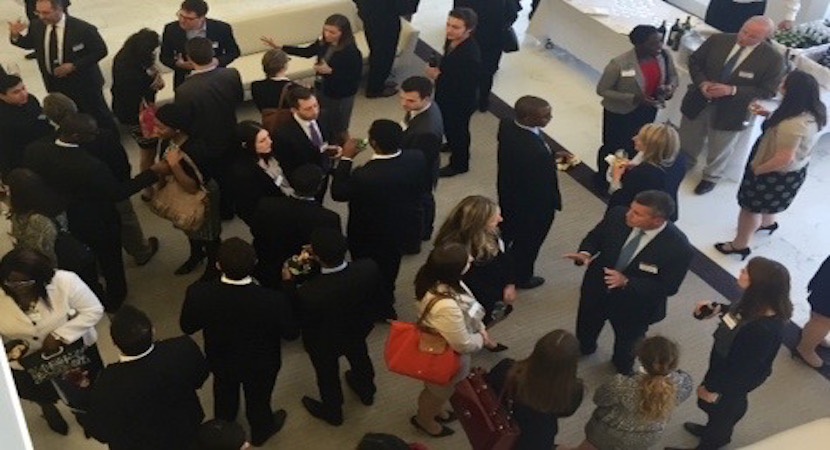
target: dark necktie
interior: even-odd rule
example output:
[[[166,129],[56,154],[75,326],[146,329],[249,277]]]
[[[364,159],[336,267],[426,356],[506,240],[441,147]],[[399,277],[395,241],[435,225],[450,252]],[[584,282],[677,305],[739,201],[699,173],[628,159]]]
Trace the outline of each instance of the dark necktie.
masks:
[[[733,56],[726,61],[720,75],[720,82],[726,82],[730,78],[732,73],[736,67],[740,58],[746,47],[740,46]]]
[[[643,230],[637,228],[637,230],[633,237],[625,244],[621,250],[617,261],[614,267],[616,270],[621,271],[625,269],[631,261],[635,255],[635,253],[640,244],[642,238],[645,234]]]
[[[60,59],[58,55],[58,40],[57,35],[56,26],[53,25],[49,34],[48,51],[47,57],[45,61],[48,69],[50,73],[53,73],[55,68],[59,65]]]
[[[549,147],[544,138],[541,134],[541,131],[537,133],[536,132],[532,132],[542,145],[547,151],[549,153],[551,153],[551,149]]]
[[[405,115],[404,119],[404,123],[407,125],[409,125],[412,119],[412,114],[411,112],[407,112]]]
[[[310,139],[313,145],[319,148],[323,147],[323,140],[318,130],[314,121],[310,121],[309,124],[309,128],[310,134],[309,132]]]

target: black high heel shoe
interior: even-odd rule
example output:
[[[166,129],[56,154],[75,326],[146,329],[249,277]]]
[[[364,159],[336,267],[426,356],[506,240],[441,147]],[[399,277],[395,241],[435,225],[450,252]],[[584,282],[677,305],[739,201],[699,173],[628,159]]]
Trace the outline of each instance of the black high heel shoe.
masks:
[[[761,226],[757,228],[756,232],[762,231],[766,231],[768,232],[768,236],[772,235],[779,227],[779,223],[775,222],[771,224],[766,226]]]
[[[724,242],[722,243],[716,243],[714,246],[716,250],[725,255],[736,254],[740,255],[742,261],[746,259],[751,253],[751,249],[748,247],[741,249],[734,248],[732,242]]]

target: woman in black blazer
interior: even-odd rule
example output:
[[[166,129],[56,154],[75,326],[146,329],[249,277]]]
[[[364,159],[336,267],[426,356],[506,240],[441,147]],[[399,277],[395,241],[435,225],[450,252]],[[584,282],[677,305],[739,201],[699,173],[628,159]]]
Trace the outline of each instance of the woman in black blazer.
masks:
[[[638,193],[648,190],[657,190],[665,192],[671,196],[677,206],[669,220],[676,221],[678,217],[679,206],[677,196],[678,187],[685,175],[686,168],[685,157],[679,152],[680,146],[679,135],[673,126],[668,124],[652,123],[642,127],[637,135],[633,139],[635,149],[638,153],[630,163],[614,168],[611,189],[615,189],[608,202],[608,210],[616,206],[629,206]]]
[[[272,142],[268,131],[260,124],[254,121],[243,121],[237,125],[237,134],[241,142],[242,150],[231,168],[232,189],[229,195],[233,196],[237,214],[248,226],[260,199],[267,197],[281,196],[293,194],[293,190],[290,186],[287,177],[272,153]]]
[[[286,53],[279,49],[270,49],[263,55],[262,62],[263,71],[267,77],[263,80],[255,81],[251,83],[251,91],[252,99],[260,112],[266,109],[277,108],[285,108],[287,105],[280,105],[279,101],[284,88],[291,83],[291,80],[285,76],[288,68],[288,62],[290,59]]]
[[[325,20],[321,38],[307,47],[279,46],[271,38],[262,38],[263,42],[274,48],[280,48],[288,54],[306,58],[316,57],[317,61],[314,67],[316,74],[316,93],[333,135],[344,142],[350,122],[354,101],[361,79],[363,64],[362,54],[356,45],[350,21],[342,14],[333,14]]]

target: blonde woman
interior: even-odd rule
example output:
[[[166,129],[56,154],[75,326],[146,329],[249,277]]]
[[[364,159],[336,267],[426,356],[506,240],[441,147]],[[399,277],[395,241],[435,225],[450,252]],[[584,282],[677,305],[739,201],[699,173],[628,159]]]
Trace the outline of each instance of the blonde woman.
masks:
[[[677,369],[679,353],[676,343],[662,336],[655,336],[643,340],[636,354],[645,372],[631,376],[617,375],[598,389],[594,396],[594,401],[597,406],[585,427],[586,439],[576,450],[618,450],[651,448],[660,438],[672,412],[678,404],[684,401],[691,395],[693,388],[692,380],[689,374]]]
[[[638,192],[649,190],[658,190],[668,193],[677,205],[677,191],[680,183],[685,176],[686,168],[685,158],[680,151],[680,142],[678,133],[672,125],[663,123],[650,123],[643,126],[633,139],[634,147],[638,153],[628,165],[620,168],[621,174],[615,173],[612,189],[617,188],[610,197],[608,204],[608,209],[618,206],[629,206]],[[669,219],[676,221],[678,217],[678,207]]]
[[[485,310],[484,324],[488,324],[499,320],[511,312],[516,296],[513,262],[500,236],[499,225],[503,221],[499,206],[491,199],[476,194],[465,198],[454,208],[440,228],[435,241],[436,247],[450,243],[462,244],[468,251],[473,260],[470,268],[462,279]],[[498,350],[507,349],[499,344]]]

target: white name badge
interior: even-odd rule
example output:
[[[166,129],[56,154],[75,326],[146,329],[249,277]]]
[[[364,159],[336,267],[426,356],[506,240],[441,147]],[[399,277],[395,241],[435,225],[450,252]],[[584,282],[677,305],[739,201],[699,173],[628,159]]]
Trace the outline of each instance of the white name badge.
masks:
[[[626,70],[622,70],[621,73],[621,77],[634,77],[635,75],[635,70],[633,69],[630,69]]]
[[[212,42],[211,45],[212,43],[212,48],[216,49],[217,48],[219,47],[219,43],[217,42]]]
[[[84,49],[85,48],[85,44],[81,43],[72,47],[72,51],[75,52],[77,52]]]
[[[659,270],[656,265],[644,263],[640,263],[639,266],[639,270],[645,272],[657,275]]]
[[[739,71],[738,73],[738,77],[741,78],[750,79],[754,79],[754,74],[753,72]]]
[[[727,326],[730,330],[735,328],[738,324],[738,321],[733,317],[731,313],[726,313],[722,318],[723,323]]]
[[[282,175],[278,175],[274,180],[274,184],[278,186],[281,186],[283,182],[284,178]]]

